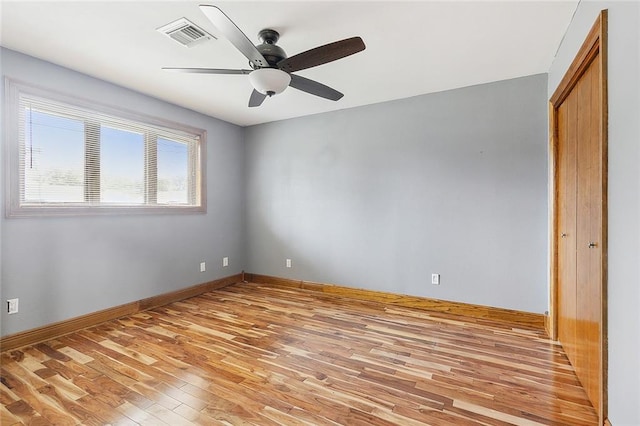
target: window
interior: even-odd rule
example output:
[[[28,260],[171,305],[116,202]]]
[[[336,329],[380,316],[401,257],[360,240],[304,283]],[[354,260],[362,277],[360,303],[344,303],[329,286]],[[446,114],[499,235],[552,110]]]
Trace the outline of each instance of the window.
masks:
[[[204,131],[120,110],[109,109],[35,88],[22,85],[7,79],[7,124],[8,131],[10,184],[8,216],[27,215],[144,212],[205,212],[204,169]]]

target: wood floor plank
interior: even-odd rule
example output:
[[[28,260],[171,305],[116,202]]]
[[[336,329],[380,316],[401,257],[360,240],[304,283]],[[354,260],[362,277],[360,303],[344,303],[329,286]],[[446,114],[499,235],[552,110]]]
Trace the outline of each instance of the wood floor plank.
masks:
[[[18,425],[22,424],[22,423],[19,418],[15,416],[4,406],[0,406],[0,424],[9,426],[12,425]]]
[[[560,345],[550,341],[543,331],[501,321],[465,317],[370,301],[362,301],[296,288],[240,283],[191,298],[114,320],[48,341],[1,354],[0,396],[2,424],[109,425],[283,425],[489,425],[494,426],[517,425],[597,425],[597,418]]]
[[[2,368],[1,373],[4,379],[2,384],[13,390],[21,399],[5,407],[14,414],[19,410],[29,414],[29,417],[41,417],[45,419],[50,423],[64,425],[75,425],[80,421],[70,412],[65,412],[64,408],[43,394],[38,391],[43,387],[36,388],[28,382],[24,382],[21,380],[23,376],[18,372],[21,367],[13,368],[9,366],[13,371],[9,372],[9,369]],[[18,373],[16,376],[13,375],[14,371]]]
[[[144,425],[154,425],[158,426],[170,424],[165,422],[162,419],[155,416],[151,412],[141,408],[128,402],[126,402],[118,407],[117,406],[117,410],[125,419],[133,421],[135,424]],[[150,408],[153,404],[149,405]]]

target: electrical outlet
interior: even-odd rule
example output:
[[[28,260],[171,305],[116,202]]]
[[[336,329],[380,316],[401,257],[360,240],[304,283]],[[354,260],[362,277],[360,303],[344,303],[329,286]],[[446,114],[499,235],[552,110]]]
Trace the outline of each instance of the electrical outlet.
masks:
[[[201,262],[200,265],[200,272],[205,272],[206,270],[206,262]]]
[[[291,259],[286,259],[286,268],[290,268],[292,267],[292,263]]]
[[[8,299],[7,302],[7,310],[8,314],[15,314],[19,312],[19,300],[20,299],[17,298],[13,299]]]
[[[440,274],[432,274],[431,277],[431,283],[434,285],[439,285],[440,283]]]
[[[222,262],[222,266],[224,267],[228,267],[229,265],[229,258],[227,257],[223,257]]]

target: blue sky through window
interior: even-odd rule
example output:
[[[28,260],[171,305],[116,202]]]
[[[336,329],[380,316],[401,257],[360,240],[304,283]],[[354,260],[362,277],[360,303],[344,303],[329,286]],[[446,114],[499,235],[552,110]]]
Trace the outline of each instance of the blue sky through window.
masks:
[[[144,181],[145,177],[144,152],[144,134],[104,126],[100,127],[100,187],[101,201],[109,203],[144,203]]]
[[[189,166],[188,162],[189,156],[188,148],[187,144],[162,138],[158,138],[157,144],[158,148],[157,166],[158,168],[158,203],[165,204],[169,203],[174,204],[184,204],[188,203],[188,187],[189,179],[188,174]]]
[[[84,125],[82,121],[45,113],[27,108],[25,112],[25,200],[41,202],[84,202],[84,157],[85,153],[84,134]]]

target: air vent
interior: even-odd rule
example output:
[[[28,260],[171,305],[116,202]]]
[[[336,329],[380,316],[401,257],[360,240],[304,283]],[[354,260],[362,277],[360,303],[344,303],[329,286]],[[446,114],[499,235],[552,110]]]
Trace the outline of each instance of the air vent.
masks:
[[[215,39],[215,37],[211,35],[185,18],[181,18],[164,26],[157,29],[160,32],[186,47],[191,47],[211,39]]]

